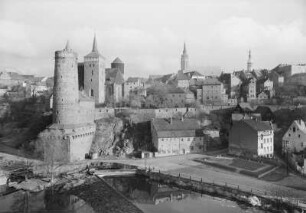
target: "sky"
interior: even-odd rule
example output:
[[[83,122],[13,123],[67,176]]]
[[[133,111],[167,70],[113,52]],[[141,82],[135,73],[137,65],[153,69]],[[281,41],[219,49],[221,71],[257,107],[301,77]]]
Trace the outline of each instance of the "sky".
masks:
[[[99,51],[106,59],[106,66],[109,67],[112,60],[119,56],[125,63],[125,75],[147,77],[151,74],[163,74],[177,72],[180,67],[180,57],[185,41],[190,62],[190,68],[211,73],[219,69],[229,73],[235,70],[246,69],[248,50],[252,51],[253,68],[258,69],[266,68],[271,69],[281,63],[306,63],[306,0],[300,0],[86,0],[0,0],[0,67],[15,68],[23,74],[34,74],[40,76],[52,76],[54,71],[54,52],[64,48],[66,42],[69,38],[72,49],[78,53],[79,62],[83,61],[83,57],[91,51],[94,33],[96,33]]]

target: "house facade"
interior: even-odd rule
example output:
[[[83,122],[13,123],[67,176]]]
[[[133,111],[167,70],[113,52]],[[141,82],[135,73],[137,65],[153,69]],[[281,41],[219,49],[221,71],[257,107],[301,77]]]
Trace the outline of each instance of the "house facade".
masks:
[[[145,84],[143,79],[138,77],[129,77],[125,83],[124,84],[124,97],[127,98],[129,97],[130,92],[138,89],[142,89],[145,88]]]
[[[197,97],[203,96],[201,98],[203,103],[212,103],[216,104],[227,103],[227,96],[225,92],[225,90],[222,83],[215,78],[208,78],[203,81],[203,83],[202,90],[199,90],[197,91],[203,94]]]
[[[294,120],[284,135],[282,139],[282,153],[293,152],[299,152],[303,151],[306,147],[306,126],[304,121],[302,120]]]
[[[237,122],[234,122],[229,135],[229,153],[234,155],[243,156],[252,156],[269,157],[273,157],[274,151],[274,132],[272,126],[268,122],[260,121],[249,119],[245,120],[241,120]]]
[[[175,155],[191,153],[200,153],[206,150],[206,143],[204,140],[204,135],[197,120],[195,119],[176,119],[170,118],[168,119],[156,118],[151,120],[151,127],[152,141],[157,151],[156,156],[160,156]]]

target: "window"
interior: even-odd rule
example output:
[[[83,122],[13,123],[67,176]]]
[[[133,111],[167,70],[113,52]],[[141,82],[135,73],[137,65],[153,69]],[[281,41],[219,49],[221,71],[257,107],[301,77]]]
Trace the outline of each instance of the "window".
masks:
[[[194,147],[192,146],[190,148],[192,152],[194,149]]]
[[[266,139],[264,139],[264,143],[266,143]]]
[[[300,139],[300,134],[298,136]]]
[[[91,94],[92,98],[94,95],[94,91],[95,90],[91,89]]]
[[[293,126],[293,132],[297,131],[296,130],[295,126],[294,128]]]
[[[92,69],[92,74],[93,76],[94,72]]]
[[[189,141],[190,141],[190,138],[186,139]]]
[[[289,134],[289,138],[291,135],[292,134]]]
[[[263,143],[261,143],[261,150],[263,147]]]

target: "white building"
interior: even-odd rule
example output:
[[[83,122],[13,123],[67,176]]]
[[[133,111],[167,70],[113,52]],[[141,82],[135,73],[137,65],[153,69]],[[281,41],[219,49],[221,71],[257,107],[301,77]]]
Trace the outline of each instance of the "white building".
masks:
[[[151,125],[152,140],[154,145],[157,150],[156,156],[176,155],[180,154],[195,153],[200,153],[206,150],[206,143],[204,140],[204,136],[203,132],[200,128],[199,122],[195,119],[171,119],[173,118],[165,119],[160,119],[156,118],[152,120]]]
[[[274,132],[271,124],[268,122],[261,121],[249,119],[245,119],[234,123],[230,131],[229,138],[229,153],[234,155],[255,156],[272,157],[274,152]]]

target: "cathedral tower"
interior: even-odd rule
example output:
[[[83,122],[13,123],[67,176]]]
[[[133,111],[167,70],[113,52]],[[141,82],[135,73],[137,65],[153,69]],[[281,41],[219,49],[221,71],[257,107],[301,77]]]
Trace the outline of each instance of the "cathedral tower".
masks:
[[[186,46],[186,45],[184,42],[184,47],[183,52],[181,56],[181,70],[183,71],[188,70],[189,66],[189,57],[187,53]]]
[[[75,114],[77,111],[79,99],[78,86],[77,54],[70,48],[69,42],[68,40],[65,49],[61,50],[55,52],[55,59],[54,78],[53,101],[53,123],[65,125],[69,124],[73,124],[75,120]]]
[[[252,65],[251,54],[251,50],[249,50],[249,52],[247,64],[247,72],[251,72],[252,70]]]
[[[104,103],[105,101],[105,59],[99,52],[97,46],[96,36],[94,36],[93,45],[93,47],[91,53],[90,53],[84,57],[84,90],[86,94],[91,97],[94,97],[96,105],[97,104]]]

